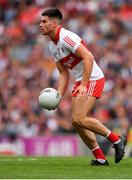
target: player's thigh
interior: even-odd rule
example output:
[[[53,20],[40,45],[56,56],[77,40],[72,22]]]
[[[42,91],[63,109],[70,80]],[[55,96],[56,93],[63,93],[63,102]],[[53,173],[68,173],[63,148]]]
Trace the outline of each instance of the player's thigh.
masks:
[[[84,116],[84,117],[88,115],[93,108],[96,102],[96,97],[89,96],[86,98],[82,97],[81,99],[78,95],[77,97],[72,97],[72,116],[77,116],[81,117],[79,116]]]

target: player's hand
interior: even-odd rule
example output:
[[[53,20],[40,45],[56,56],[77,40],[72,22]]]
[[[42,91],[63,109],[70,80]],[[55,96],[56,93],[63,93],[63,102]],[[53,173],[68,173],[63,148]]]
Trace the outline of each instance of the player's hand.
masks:
[[[86,97],[87,95],[87,86],[83,84],[80,84],[76,90],[74,91],[77,92],[78,92],[78,96],[82,97]]]

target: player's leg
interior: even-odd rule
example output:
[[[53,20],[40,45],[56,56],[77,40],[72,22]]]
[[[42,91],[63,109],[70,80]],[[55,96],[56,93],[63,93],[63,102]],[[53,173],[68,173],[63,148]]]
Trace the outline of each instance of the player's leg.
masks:
[[[88,96],[87,98],[85,97],[81,97],[77,96],[75,99],[74,106],[73,104],[72,111],[72,123],[74,127],[80,127],[91,131],[98,134],[102,135],[106,137],[109,132],[108,128],[107,128],[98,120],[94,118],[87,116],[88,111],[89,107],[89,105],[90,107],[92,103],[96,101],[96,99],[97,98]]]
[[[103,164],[108,165],[108,161],[107,163],[105,156],[99,146],[97,142],[96,137],[94,133],[86,129],[76,126],[75,128],[84,142],[89,148],[92,152],[98,162],[94,161],[92,161],[92,164],[99,165]],[[85,114],[89,114],[93,108],[96,102],[96,99],[91,97],[89,97],[87,103],[87,108],[84,108],[85,112],[84,112]],[[72,97],[72,105],[73,111],[71,112],[74,112],[75,102],[76,101],[76,97]]]
[[[101,79],[93,81],[89,81],[87,85],[87,94],[88,98],[84,97],[81,97],[77,96],[78,91],[75,91],[76,89],[80,84],[80,82],[76,82],[76,83],[73,89],[72,96],[72,97],[76,97],[75,100],[73,108],[72,119],[73,126],[77,128],[83,128],[91,131],[98,134],[102,135],[112,142],[114,146],[113,146],[115,149],[115,162],[118,163],[122,159],[124,155],[125,145],[125,140],[123,136],[123,138],[119,138],[116,134],[112,132],[107,128],[98,120],[87,115],[89,103],[90,105],[95,99],[100,97],[102,93],[105,81],[104,78],[101,78]]]
[[[77,131],[87,146],[91,149],[92,149],[98,146],[95,135],[94,133],[86,129],[78,127],[75,127]],[[86,112],[87,113],[89,114],[89,113],[94,106],[95,105],[95,101],[94,101],[88,105],[87,110],[85,108]],[[76,97],[72,97],[72,114],[74,110],[74,105],[75,103]]]
[[[121,150],[123,143],[124,145],[124,140],[120,139],[116,134],[112,132],[106,127],[98,120],[94,118],[87,116],[87,115],[89,104],[93,103],[93,102],[97,98],[88,96],[88,98],[84,97],[79,97],[78,95],[75,99],[72,109],[72,122],[73,126],[77,129],[79,128],[83,128],[91,131],[98,134],[103,135],[103,136],[108,138],[114,145],[116,153],[115,162],[117,163],[121,160],[124,155],[124,146]]]

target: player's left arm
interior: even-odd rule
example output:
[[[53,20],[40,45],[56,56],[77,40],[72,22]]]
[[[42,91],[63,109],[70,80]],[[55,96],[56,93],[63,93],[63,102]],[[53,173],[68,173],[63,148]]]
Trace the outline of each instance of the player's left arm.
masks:
[[[94,58],[91,52],[82,44],[80,44],[78,48],[76,50],[74,54],[78,57],[82,59],[83,61],[84,66],[83,77],[81,81],[81,84],[86,85],[87,85],[88,80],[89,81],[92,71],[93,64]]]
[[[92,71],[93,64],[94,58],[91,52],[82,44],[80,44],[76,50],[74,54],[78,57],[82,59],[83,61],[84,68],[83,73],[83,75],[80,86],[75,90],[80,92],[78,93],[82,96],[86,96],[87,91],[87,87],[86,87],[91,75]]]

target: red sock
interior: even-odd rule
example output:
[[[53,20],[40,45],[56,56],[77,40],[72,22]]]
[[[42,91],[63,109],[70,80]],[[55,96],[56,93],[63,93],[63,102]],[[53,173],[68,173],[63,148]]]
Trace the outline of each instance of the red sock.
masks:
[[[92,152],[96,159],[105,160],[106,160],[105,156],[100,148],[101,147],[98,147],[94,149],[93,148]]]
[[[109,132],[107,136],[107,138],[110,142],[111,140],[111,144],[112,142],[113,144],[119,141],[120,139],[118,135],[112,132]]]

